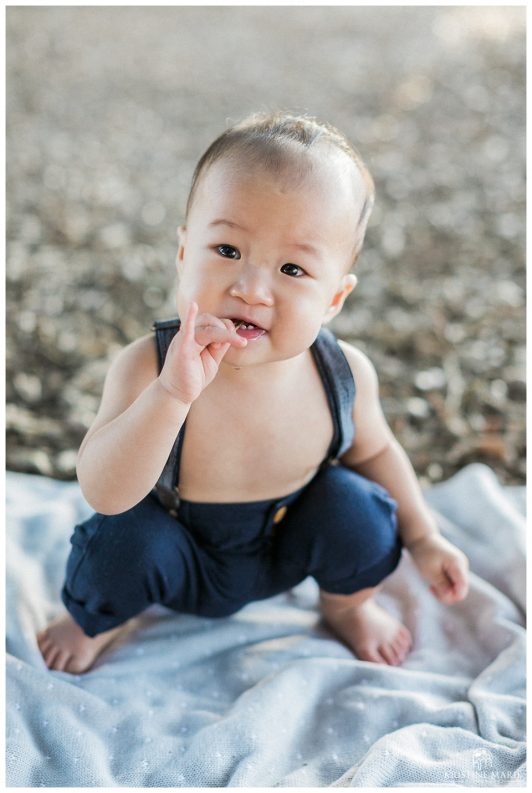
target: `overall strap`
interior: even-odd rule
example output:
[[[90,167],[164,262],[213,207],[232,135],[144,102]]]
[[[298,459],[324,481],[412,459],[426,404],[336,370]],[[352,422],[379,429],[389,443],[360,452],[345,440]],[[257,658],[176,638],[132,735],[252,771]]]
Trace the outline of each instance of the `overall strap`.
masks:
[[[352,372],[348,362],[334,335],[326,328],[322,328],[311,349],[327,396],[333,420],[334,433],[330,448],[325,463],[338,458],[351,446],[355,431],[353,416],[353,410],[356,388]]]
[[[163,506],[171,512],[176,514],[179,506],[178,480],[179,474],[179,464],[184,433],[184,423],[177,436],[162,472],[154,488],[154,492]],[[155,332],[155,336],[158,358],[158,368],[160,373],[163,366],[170,343],[178,331],[181,323],[177,317],[173,319],[154,322],[152,328]]]
[[[152,328],[155,332],[156,344],[157,346],[159,373],[162,369],[168,348],[174,336],[180,328],[181,322],[177,317],[173,319],[157,321],[152,324]]]

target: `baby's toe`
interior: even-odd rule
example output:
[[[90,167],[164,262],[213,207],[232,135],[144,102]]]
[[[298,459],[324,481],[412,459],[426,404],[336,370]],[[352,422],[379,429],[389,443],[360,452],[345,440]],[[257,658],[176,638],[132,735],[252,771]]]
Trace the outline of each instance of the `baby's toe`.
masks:
[[[66,651],[61,651],[55,661],[54,668],[57,671],[65,671],[71,656],[70,652]]]
[[[402,626],[398,633],[397,638],[401,645],[409,649],[412,644],[412,637],[408,629]]]
[[[74,654],[70,656],[64,670],[65,671],[71,674],[81,674],[89,669],[94,659],[93,657],[89,658],[84,658],[79,655]]]
[[[55,662],[59,655],[61,651],[59,647],[53,645],[44,653],[44,659],[46,664],[49,669],[54,669]]]
[[[408,647],[398,639],[393,645],[396,655],[398,659],[398,663],[402,663],[406,656],[408,652]]]
[[[389,665],[398,665],[401,659],[399,653],[393,643],[391,643],[386,645],[381,648],[381,652],[384,657]]]
[[[37,634],[37,643],[40,649],[43,650],[47,649],[51,644],[51,640],[47,630],[43,630]]]
[[[359,644],[356,648],[356,652],[357,656],[360,660],[366,661],[370,661],[376,663],[387,663],[381,655],[377,647],[372,644],[363,644]]]
[[[383,647],[377,647],[379,648],[374,648],[369,651],[367,660],[370,660],[376,663],[383,664],[387,664],[389,663],[383,651]]]

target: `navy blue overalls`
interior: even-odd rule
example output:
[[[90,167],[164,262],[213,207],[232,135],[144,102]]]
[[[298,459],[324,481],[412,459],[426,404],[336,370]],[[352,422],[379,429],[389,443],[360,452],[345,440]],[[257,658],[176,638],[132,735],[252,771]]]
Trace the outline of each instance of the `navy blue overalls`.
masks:
[[[181,428],[156,488],[134,507],[120,514],[108,516],[97,513],[75,528],[61,599],[73,617],[89,637],[111,629],[156,603],[183,613],[212,617],[226,617],[250,602],[280,594],[312,575],[323,591],[345,595],[378,584],[396,568],[402,552],[396,526],[395,503],[383,488],[336,462],[350,446],[354,435],[352,412],[356,388],[349,365],[332,333],[323,328],[311,348],[332,414],[334,430],[329,453],[312,480],[296,492],[278,499],[236,503],[200,503],[181,500],[178,491],[180,457],[186,423]],[[179,319],[154,323],[160,370],[171,340],[179,328]]]

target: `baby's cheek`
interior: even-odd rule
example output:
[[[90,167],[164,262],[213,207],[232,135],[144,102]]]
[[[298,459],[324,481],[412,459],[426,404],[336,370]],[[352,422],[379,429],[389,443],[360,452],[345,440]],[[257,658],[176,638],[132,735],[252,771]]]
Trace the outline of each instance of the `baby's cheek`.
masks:
[[[176,306],[179,317],[183,318],[186,314],[188,307],[193,300],[198,304],[200,314],[208,311],[208,306],[207,306],[200,290],[194,287],[194,285],[187,282],[183,283],[178,283],[178,287],[176,297]]]
[[[179,281],[176,294],[176,305],[178,316],[183,317],[185,316],[187,307],[190,303],[193,298],[189,297],[188,291]]]
[[[298,307],[294,307],[292,311],[286,314],[281,321],[274,323],[272,330],[273,340],[285,343],[291,343],[297,346],[310,346],[319,332],[319,328],[310,316],[301,311]]]

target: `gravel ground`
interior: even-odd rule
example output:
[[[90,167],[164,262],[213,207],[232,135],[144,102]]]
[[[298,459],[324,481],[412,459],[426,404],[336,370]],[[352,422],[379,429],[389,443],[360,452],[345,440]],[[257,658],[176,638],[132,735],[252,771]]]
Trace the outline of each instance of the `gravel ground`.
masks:
[[[378,198],[358,267],[359,285],[333,329],[362,348],[379,368],[384,411],[424,483],[437,482],[473,460],[488,463],[505,483],[524,483],[525,407],[525,211],[525,9],[521,7],[12,7],[7,8],[7,461],[9,469],[73,479],[76,449],[95,415],[108,362],[120,347],[148,331],[153,319],[173,316],[175,238],[195,160],[227,123],[257,109],[285,109],[308,112],[340,126],[358,146],[375,177]]]

